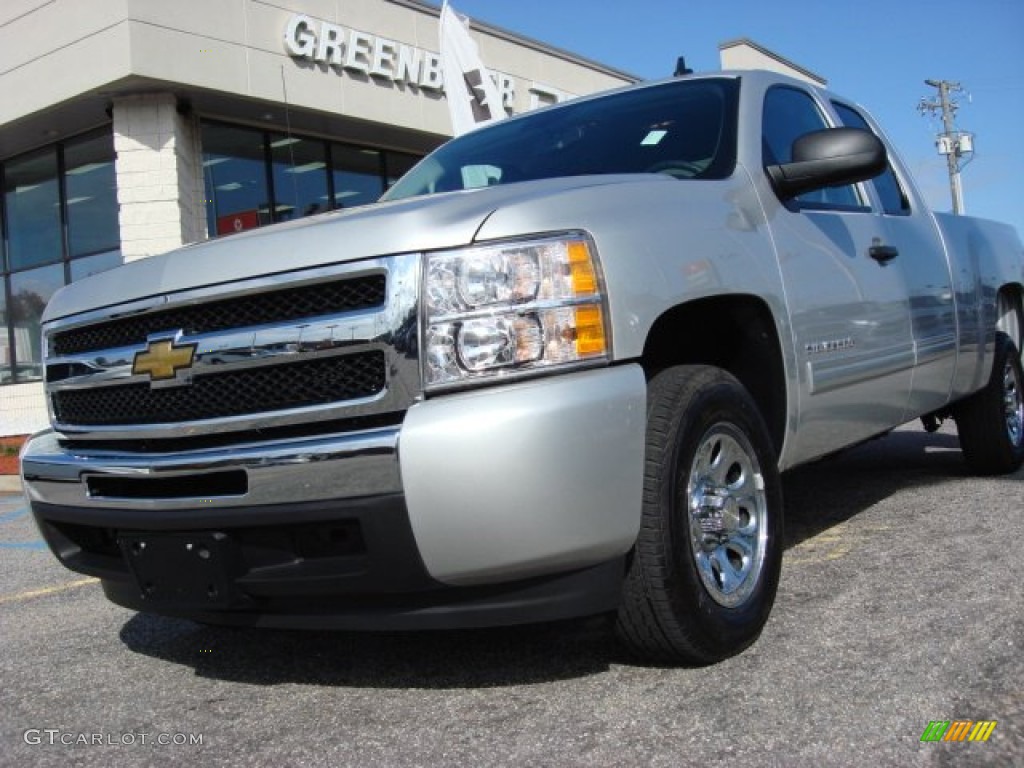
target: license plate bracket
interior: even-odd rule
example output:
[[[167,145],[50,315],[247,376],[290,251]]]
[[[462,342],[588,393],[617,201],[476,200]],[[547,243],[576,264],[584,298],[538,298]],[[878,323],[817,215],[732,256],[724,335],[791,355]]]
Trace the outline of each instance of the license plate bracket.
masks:
[[[226,608],[237,602],[238,595],[232,583],[237,573],[238,556],[233,543],[226,534],[217,532],[187,533],[135,533],[123,533],[118,538],[119,546],[136,580],[143,598],[157,605],[197,608]]]

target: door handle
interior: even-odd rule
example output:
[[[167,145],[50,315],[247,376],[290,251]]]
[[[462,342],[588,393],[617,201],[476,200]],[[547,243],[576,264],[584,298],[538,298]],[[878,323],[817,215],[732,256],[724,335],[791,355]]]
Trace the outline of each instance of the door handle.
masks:
[[[869,247],[869,255],[880,264],[884,265],[896,258],[899,254],[898,247],[876,244]]]

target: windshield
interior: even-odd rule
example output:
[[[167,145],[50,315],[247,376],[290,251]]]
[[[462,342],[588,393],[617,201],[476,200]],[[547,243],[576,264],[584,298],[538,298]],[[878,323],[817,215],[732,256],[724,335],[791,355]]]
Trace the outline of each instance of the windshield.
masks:
[[[548,178],[602,174],[661,173],[683,179],[721,179],[732,175],[736,156],[736,110],[738,80],[717,78],[674,82],[571,103],[497,124],[449,141],[414,167],[382,199],[387,200]]]

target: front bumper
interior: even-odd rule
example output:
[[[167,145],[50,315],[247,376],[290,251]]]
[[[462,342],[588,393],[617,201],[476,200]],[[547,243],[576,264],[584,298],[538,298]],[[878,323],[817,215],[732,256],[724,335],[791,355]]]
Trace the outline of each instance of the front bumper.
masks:
[[[354,433],[176,453],[144,454],[65,450],[52,432],[36,436],[25,449],[22,462],[24,486],[39,527],[54,553],[68,568],[99,576],[110,599],[128,607],[215,622],[366,628],[465,626],[545,620],[614,608],[623,562],[639,529],[643,450],[645,388],[642,370],[632,365],[569,374],[447,396],[413,405],[402,425]],[[138,571],[129,566],[125,540],[163,534],[217,535],[225,541],[224,573],[231,590],[209,601],[164,590],[164,597],[143,594]]]

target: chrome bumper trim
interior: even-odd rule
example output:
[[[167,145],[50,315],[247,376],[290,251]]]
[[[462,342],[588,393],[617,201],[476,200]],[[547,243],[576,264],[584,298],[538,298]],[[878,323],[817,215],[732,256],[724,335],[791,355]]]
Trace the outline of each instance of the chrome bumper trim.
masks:
[[[299,439],[271,441],[215,449],[165,454],[137,454],[106,451],[74,452],[61,448],[53,431],[38,433],[25,446],[22,457],[22,480],[29,501],[60,505],[162,511],[203,506],[214,508],[244,508],[262,505],[361,497],[402,492],[397,453],[399,426],[361,432]],[[181,479],[241,470],[247,475],[247,491],[241,495],[176,496],[172,498],[122,498],[89,494],[89,478]]]

